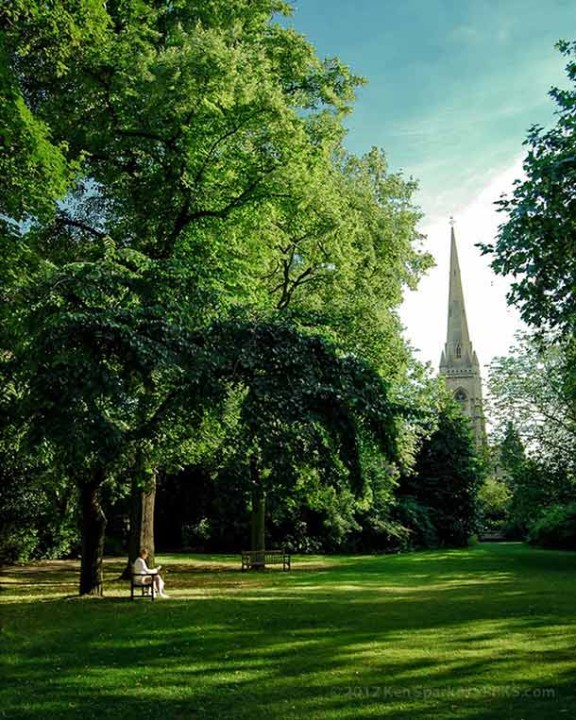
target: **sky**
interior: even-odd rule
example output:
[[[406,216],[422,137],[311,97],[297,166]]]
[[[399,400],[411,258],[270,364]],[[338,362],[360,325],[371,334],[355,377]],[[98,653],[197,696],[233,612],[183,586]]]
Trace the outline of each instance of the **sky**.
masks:
[[[293,0],[294,14],[289,24],[308,38],[320,56],[336,56],[368,82],[359,91],[353,114],[346,120],[348,133],[345,144],[350,151],[361,155],[375,145],[385,150],[392,170],[419,181],[415,202],[425,214],[419,228],[426,237],[423,247],[434,255],[436,264],[414,293],[409,293],[400,311],[406,335],[421,360],[437,367],[446,337],[450,217],[454,219],[470,334],[484,372],[492,358],[506,354],[521,323],[517,311],[506,304],[507,281],[494,275],[475,244],[492,242],[503,217],[497,213],[493,202],[510,190],[514,179],[522,176],[523,145],[528,129],[535,124],[550,126],[554,121],[554,102],[547,96],[551,86],[566,86],[565,60],[553,46],[559,39],[576,40],[576,0]]]

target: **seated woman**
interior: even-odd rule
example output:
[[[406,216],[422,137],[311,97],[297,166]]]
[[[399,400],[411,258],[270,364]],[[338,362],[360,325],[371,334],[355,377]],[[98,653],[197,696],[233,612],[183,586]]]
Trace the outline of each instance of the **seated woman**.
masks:
[[[148,568],[146,561],[149,554],[147,547],[140,550],[139,557],[133,562],[132,571],[135,576],[142,576],[141,578],[137,577],[134,578],[136,584],[150,585],[154,582],[156,590],[159,596],[166,598],[169,596],[164,593],[164,582],[162,578],[159,574],[160,566],[156,568]]]

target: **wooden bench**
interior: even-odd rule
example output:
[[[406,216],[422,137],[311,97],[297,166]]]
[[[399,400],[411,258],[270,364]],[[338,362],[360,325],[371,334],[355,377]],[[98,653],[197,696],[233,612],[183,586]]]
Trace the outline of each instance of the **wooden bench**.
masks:
[[[242,571],[253,569],[263,569],[268,565],[282,565],[284,571],[291,569],[291,554],[283,550],[260,550],[258,551],[242,551],[241,555],[242,559]]]
[[[479,538],[479,542],[495,542],[504,541],[507,539],[502,531],[488,531],[483,533],[480,533]]]
[[[153,573],[132,573],[130,579],[131,600],[134,600],[134,593],[135,589],[141,589],[141,596],[149,596],[153,602],[155,600],[156,590],[155,584],[153,580]],[[151,582],[146,584],[142,581],[144,577],[151,578]]]

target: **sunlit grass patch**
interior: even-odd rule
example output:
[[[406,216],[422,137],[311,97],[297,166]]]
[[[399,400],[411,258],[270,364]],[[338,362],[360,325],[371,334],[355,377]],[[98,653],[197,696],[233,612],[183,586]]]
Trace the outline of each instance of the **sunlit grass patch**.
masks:
[[[240,572],[239,556],[162,556],[170,599],[153,603],[145,598],[130,602],[128,584],[118,580],[124,561],[107,560],[104,599],[76,599],[77,565],[67,563],[4,569],[0,601],[6,682],[0,705],[6,717],[25,718],[187,718],[483,718],[568,718],[574,704],[576,621],[574,611],[576,554],[536,551],[514,544],[460,550],[389,556],[295,558],[292,572]]]

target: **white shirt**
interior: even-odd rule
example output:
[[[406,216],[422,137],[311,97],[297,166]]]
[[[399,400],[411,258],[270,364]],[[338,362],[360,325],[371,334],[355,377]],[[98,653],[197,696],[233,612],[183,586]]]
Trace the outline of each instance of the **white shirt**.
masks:
[[[146,562],[143,557],[138,557],[133,564],[133,573],[136,575],[152,575],[157,574],[158,571],[157,568],[149,569]],[[136,584],[143,584],[145,578],[141,577],[134,578]]]

